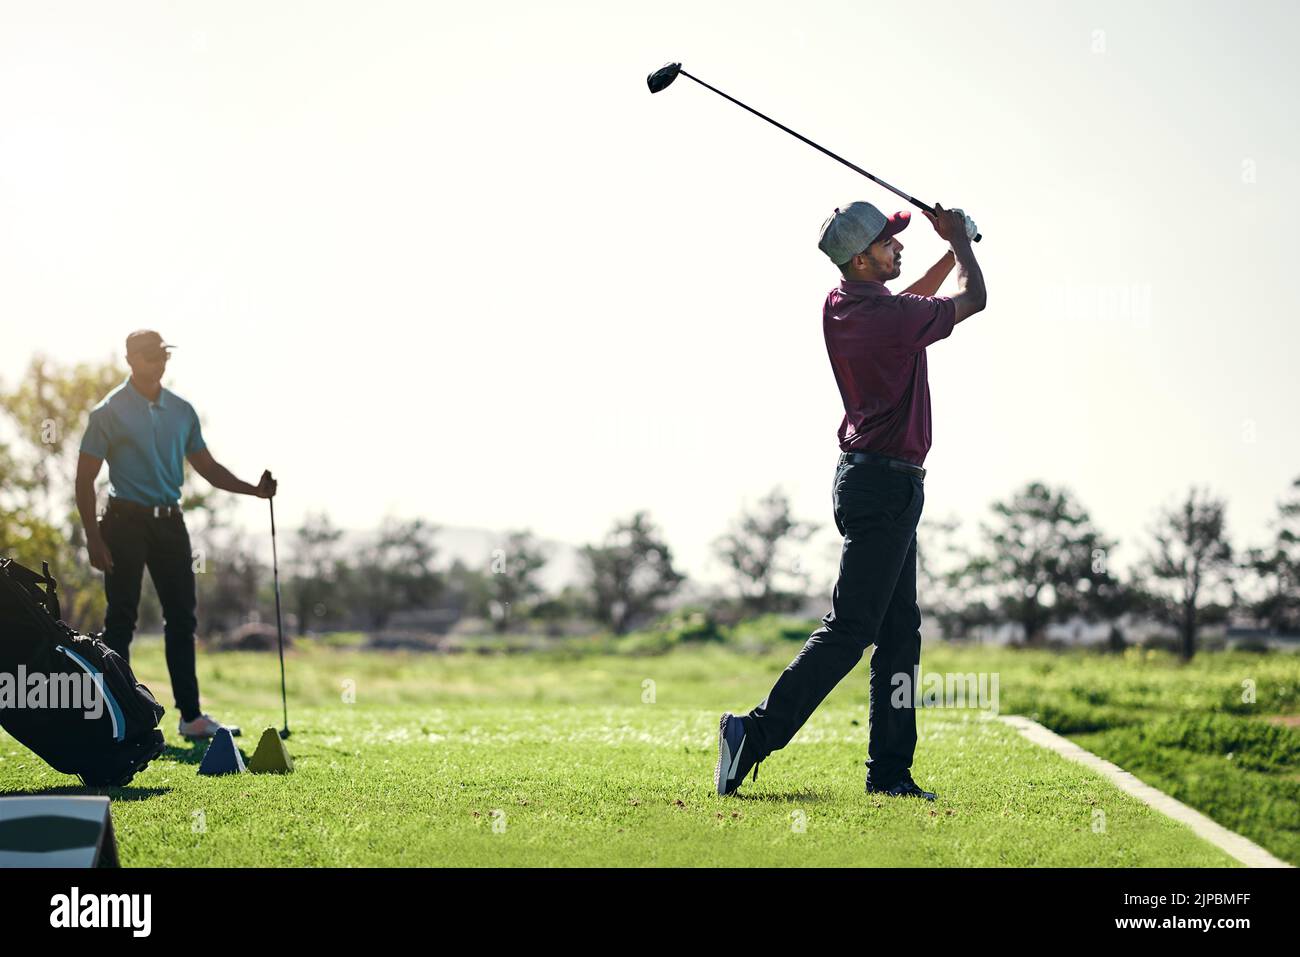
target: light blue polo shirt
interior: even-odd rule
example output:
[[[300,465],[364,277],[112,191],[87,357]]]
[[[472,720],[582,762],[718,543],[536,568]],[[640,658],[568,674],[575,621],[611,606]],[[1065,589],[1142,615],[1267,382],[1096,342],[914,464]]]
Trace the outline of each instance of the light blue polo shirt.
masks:
[[[91,411],[80,451],[107,461],[109,467],[110,495],[147,506],[178,504],[180,499],[185,457],[205,448],[196,411],[188,402],[163,387],[156,402],[151,402],[133,386],[128,378]]]

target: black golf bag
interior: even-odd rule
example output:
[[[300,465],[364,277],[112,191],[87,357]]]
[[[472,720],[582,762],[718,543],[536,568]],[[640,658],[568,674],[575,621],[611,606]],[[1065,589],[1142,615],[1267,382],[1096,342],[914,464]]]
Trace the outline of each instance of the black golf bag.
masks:
[[[78,775],[87,786],[123,786],[163,751],[164,739],[157,727],[164,711],[145,685],[139,684],[126,661],[98,638],[79,635],[62,621],[55,581],[46,562],[40,575],[10,559],[0,559],[0,726],[60,772]]]

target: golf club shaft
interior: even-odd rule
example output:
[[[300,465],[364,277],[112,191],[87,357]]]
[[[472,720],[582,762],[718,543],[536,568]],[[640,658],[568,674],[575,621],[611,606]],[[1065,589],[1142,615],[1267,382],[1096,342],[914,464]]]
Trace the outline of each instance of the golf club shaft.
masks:
[[[288,732],[287,709],[287,698],[285,676],[284,655],[280,589],[278,577],[278,559],[276,543],[276,534],[273,497],[267,499],[270,507],[271,534],[273,551],[273,570],[276,606],[277,630],[282,692],[283,724],[284,732]]]
[[[679,75],[687,77],[777,127],[874,182],[915,206],[933,215],[935,211],[933,207],[884,181],[876,176],[786,126],[683,70],[679,70]],[[981,237],[977,235],[973,240],[978,242]]]

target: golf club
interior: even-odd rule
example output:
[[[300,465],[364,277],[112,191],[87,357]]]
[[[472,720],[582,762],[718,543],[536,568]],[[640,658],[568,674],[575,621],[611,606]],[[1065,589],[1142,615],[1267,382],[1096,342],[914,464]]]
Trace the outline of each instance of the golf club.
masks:
[[[274,512],[274,496],[267,499],[270,507],[271,535],[273,554],[273,568],[276,608],[277,630],[281,680],[283,719],[283,726],[279,733],[280,739],[287,739],[291,734],[287,718],[287,697],[285,680],[284,651],[280,589],[278,577],[278,559],[276,547],[276,536]],[[270,480],[271,474],[268,469],[263,475],[262,481]]]
[[[669,63],[649,75],[647,81],[651,94],[657,93],[669,86],[679,75],[685,76],[779,128],[864,176],[917,207],[933,215],[935,211],[933,207],[893,186],[789,128],[683,70],[680,63]],[[978,243],[982,237],[977,233],[972,240]]]

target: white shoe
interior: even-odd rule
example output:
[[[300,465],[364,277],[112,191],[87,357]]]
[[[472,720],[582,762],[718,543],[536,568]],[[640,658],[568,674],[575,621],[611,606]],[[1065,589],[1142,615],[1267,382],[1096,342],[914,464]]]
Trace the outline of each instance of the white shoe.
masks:
[[[225,726],[207,714],[202,714],[197,718],[191,721],[180,720],[178,727],[179,733],[187,739],[195,740],[210,739]],[[240,736],[240,729],[234,727],[227,728],[233,736]]]

